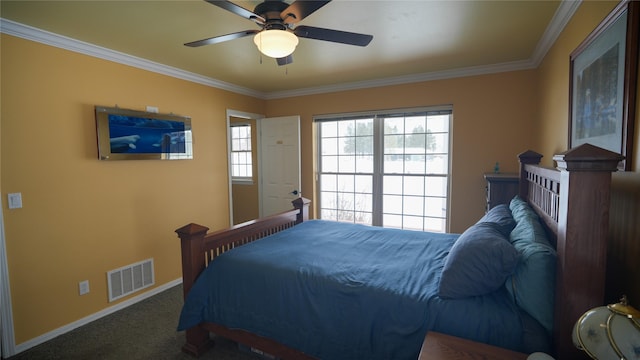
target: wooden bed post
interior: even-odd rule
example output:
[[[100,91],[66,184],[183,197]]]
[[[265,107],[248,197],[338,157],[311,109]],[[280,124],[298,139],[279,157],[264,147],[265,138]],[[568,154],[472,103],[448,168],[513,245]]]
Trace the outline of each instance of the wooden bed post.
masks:
[[[309,205],[311,201],[308,199],[301,197],[298,198],[292,201],[292,203],[295,209],[299,210],[299,212],[296,218],[296,224],[298,224],[309,219]]]
[[[560,210],[558,223],[557,246],[558,252],[554,335],[557,360],[586,358],[584,354],[576,349],[572,341],[572,332],[574,324],[585,311],[598,306],[603,306],[604,297],[610,198],[611,173],[617,170],[618,163],[625,157],[589,144],[584,144],[553,157],[561,173]]]
[[[206,267],[203,247],[203,240],[209,228],[196,224],[192,223],[176,230],[176,232],[181,240],[182,265],[183,281],[183,296],[186,297],[197,277]],[[186,330],[186,342],[182,349],[185,352],[197,357],[210,348],[213,344],[208,331],[197,326]]]
[[[528,182],[526,178],[526,173],[525,169],[524,169],[526,165],[538,165],[540,162],[543,155],[531,150],[528,150],[518,155],[519,160],[520,164],[519,175],[520,178],[519,183],[519,196],[523,199],[528,199]]]

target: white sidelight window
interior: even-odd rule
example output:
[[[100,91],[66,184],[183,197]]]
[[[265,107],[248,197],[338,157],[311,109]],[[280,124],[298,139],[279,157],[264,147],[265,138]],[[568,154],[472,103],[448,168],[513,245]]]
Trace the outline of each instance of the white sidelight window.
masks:
[[[247,123],[243,123],[241,124],[231,124],[231,168],[233,181],[253,181],[252,144],[251,126]]]

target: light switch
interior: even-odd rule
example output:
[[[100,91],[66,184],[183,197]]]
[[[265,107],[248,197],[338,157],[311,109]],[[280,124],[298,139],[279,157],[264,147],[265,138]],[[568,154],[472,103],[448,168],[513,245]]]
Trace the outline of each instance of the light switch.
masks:
[[[12,193],[8,194],[8,205],[9,209],[15,209],[22,208],[22,202],[21,193]]]

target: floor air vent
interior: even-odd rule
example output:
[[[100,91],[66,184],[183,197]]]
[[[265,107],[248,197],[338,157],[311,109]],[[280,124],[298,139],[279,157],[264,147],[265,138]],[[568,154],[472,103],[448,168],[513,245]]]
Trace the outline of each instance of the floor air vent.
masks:
[[[154,285],[154,278],[153,259],[148,259],[137,263],[129,265],[110,271],[107,273],[109,293],[109,302],[113,301],[150,286]]]

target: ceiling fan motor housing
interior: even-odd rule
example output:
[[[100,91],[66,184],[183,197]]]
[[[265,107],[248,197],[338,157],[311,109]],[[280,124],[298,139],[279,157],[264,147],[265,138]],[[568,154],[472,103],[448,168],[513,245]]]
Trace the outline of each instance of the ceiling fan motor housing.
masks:
[[[276,29],[285,30],[289,27],[284,23],[285,19],[281,18],[282,12],[287,9],[290,5],[283,1],[277,0],[271,1],[265,1],[257,5],[254,10],[254,13],[259,15],[266,20],[264,27],[265,30],[272,29]],[[292,14],[288,14],[288,16],[296,16]]]

